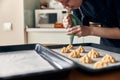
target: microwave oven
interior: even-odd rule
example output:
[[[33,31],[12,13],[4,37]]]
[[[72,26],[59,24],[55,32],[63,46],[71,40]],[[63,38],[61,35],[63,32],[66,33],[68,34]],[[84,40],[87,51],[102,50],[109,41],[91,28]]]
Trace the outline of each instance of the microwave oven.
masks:
[[[35,25],[36,27],[45,28],[53,28],[55,23],[57,22],[58,23],[62,23],[62,21],[65,15],[67,15],[67,10],[65,9],[59,9],[61,10],[53,9],[36,9],[35,12]]]

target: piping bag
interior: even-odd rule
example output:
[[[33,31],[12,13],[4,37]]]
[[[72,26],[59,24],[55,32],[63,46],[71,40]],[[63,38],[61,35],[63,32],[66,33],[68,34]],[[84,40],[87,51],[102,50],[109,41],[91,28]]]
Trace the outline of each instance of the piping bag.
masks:
[[[72,14],[71,9],[66,9],[68,10],[68,14],[72,16],[70,17],[72,22],[71,28],[72,27],[73,27],[77,25],[80,25],[81,23],[79,19],[76,15]],[[69,35],[70,43],[71,44],[73,44],[74,38],[74,33],[73,35]]]

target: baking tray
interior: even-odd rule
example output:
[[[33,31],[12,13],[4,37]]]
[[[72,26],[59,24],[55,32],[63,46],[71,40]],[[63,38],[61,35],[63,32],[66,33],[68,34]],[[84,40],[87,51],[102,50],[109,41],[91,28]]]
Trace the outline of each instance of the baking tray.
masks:
[[[72,61],[61,56],[53,53],[55,52],[45,47],[40,44],[25,44],[27,45],[21,44],[23,45],[14,45],[4,46],[0,46],[0,79],[3,80],[23,80],[21,79],[28,80],[41,80],[39,79],[44,80],[51,80],[57,79],[57,80],[68,75],[71,68],[74,68],[74,63]]]
[[[119,52],[120,54],[120,49],[119,48],[115,48],[101,45],[92,43],[83,43],[81,44],[73,44],[74,48],[74,50],[80,46],[80,45],[84,47],[86,51],[86,53],[82,53],[81,56],[85,55],[86,54],[93,48],[94,49],[99,53],[100,53],[100,56],[102,57],[98,58],[93,58],[93,61],[95,61],[91,64],[85,64],[80,62],[79,59],[81,58],[71,58],[67,56],[70,54],[64,54],[60,52],[61,48],[65,47],[69,44],[64,45],[50,46],[47,47],[49,48],[56,52],[56,54],[60,55],[68,59],[72,60],[75,64],[76,67],[77,65],[77,69],[80,70],[81,70],[88,73],[92,74],[93,72],[93,74],[96,73],[94,74],[98,73],[102,73],[106,72],[113,71],[120,69],[120,56]],[[116,58],[117,62],[118,63],[111,64],[108,66],[103,68],[97,69],[93,68],[93,64],[101,59],[105,54],[109,54]]]

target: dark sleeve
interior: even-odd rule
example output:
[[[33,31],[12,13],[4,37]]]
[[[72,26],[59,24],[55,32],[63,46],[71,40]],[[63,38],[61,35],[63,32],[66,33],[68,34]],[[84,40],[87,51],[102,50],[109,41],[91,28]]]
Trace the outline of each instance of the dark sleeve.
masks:
[[[81,21],[81,15],[79,11],[79,9],[73,9],[73,14],[76,15]]]
[[[120,29],[120,0],[114,0],[116,11],[118,22],[118,26]]]
[[[105,27],[120,27],[120,0],[93,0],[95,1],[91,0],[86,0],[82,3],[81,8],[82,10],[84,15],[85,15],[83,22],[84,25],[88,25],[89,23],[89,21],[96,22],[101,24]],[[75,9],[74,11],[73,9],[74,14],[78,16],[81,21],[81,15],[79,11],[79,9]]]
[[[73,9],[73,14],[77,16],[80,20],[81,22],[81,14],[79,10],[80,9]],[[89,26],[87,25],[89,25],[89,21],[86,17],[86,15],[83,20],[83,25]]]

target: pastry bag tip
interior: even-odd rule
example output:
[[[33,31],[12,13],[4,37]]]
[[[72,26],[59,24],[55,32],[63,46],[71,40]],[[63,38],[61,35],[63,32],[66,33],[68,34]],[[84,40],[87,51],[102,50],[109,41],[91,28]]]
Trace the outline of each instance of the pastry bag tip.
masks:
[[[70,43],[72,46],[74,39],[74,35],[70,35]]]

